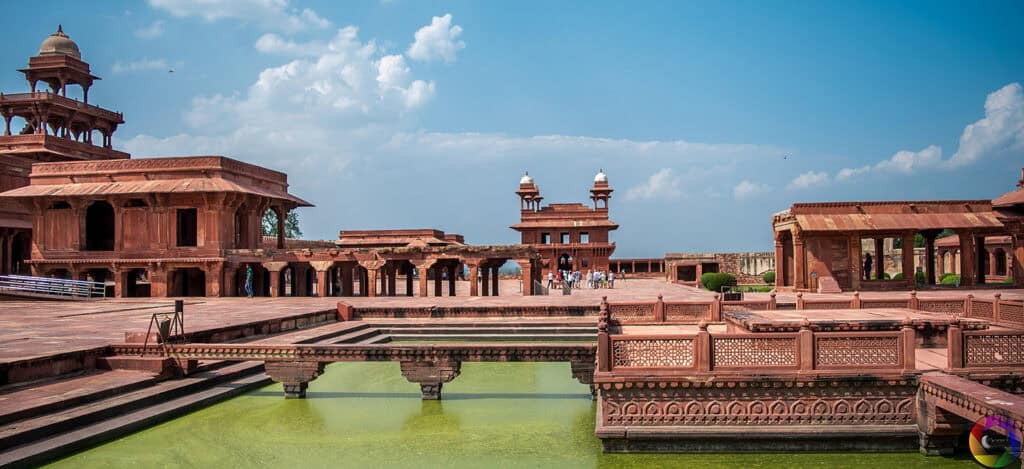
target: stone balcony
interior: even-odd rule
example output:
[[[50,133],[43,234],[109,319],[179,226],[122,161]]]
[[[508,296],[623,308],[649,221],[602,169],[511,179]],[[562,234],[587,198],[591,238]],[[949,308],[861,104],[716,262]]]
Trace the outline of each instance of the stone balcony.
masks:
[[[115,150],[56,136],[39,134],[0,136],[0,154],[27,155],[37,153],[47,153],[59,155],[67,159],[78,160],[127,159],[131,157],[128,153]]]

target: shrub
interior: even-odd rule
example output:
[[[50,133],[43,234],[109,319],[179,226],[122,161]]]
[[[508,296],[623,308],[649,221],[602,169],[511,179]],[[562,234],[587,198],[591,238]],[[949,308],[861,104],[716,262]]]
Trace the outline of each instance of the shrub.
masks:
[[[943,275],[940,283],[943,285],[959,285],[960,279],[960,275],[948,273]]]
[[[889,273],[885,272],[883,272],[883,276],[882,279],[885,280],[890,280],[891,278]],[[874,280],[878,280],[878,278],[874,276],[871,278]]]
[[[755,292],[766,293],[770,292],[774,289],[774,285],[741,285],[730,288],[730,291],[737,292],[742,292],[746,293]]]
[[[902,280],[903,278],[903,274],[902,272],[894,275],[891,279],[894,280]],[[885,277],[888,279],[888,276]]]
[[[701,278],[701,284],[708,290],[717,292],[721,291],[721,286],[732,286],[736,285],[736,279],[734,275],[726,273],[718,273],[710,272],[702,275]]]
[[[926,274],[923,272],[916,272],[915,275],[915,283],[918,285],[924,285],[927,281]]]
[[[1007,277],[1001,282],[1004,284],[1013,284],[1014,282],[1013,278],[1009,277]]]
[[[769,285],[774,285],[776,278],[776,272],[772,271],[767,271],[763,273],[762,277],[765,283]]]

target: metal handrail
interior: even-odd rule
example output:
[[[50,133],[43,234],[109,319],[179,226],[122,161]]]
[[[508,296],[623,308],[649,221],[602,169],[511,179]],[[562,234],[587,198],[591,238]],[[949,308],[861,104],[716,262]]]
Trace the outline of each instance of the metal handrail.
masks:
[[[0,292],[11,293],[21,293],[62,297],[88,299],[105,297],[105,285],[99,282],[18,275],[0,275]]]

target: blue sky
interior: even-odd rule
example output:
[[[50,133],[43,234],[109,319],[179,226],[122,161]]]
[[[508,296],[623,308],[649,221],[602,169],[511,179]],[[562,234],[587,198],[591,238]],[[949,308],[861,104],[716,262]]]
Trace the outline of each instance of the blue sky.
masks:
[[[618,256],[659,256],[667,252],[771,250],[770,215],[800,201],[963,198],[991,198],[1013,189],[1024,161],[1024,5],[1020,2],[617,2],[471,2],[244,0],[151,0],[147,2],[36,2],[5,5],[9,20],[0,34],[0,90],[19,93],[28,87],[17,71],[60,22],[102,80],[90,91],[90,101],[126,114],[114,143],[137,157],[200,154],[222,154],[288,172],[293,192],[318,206],[299,211],[306,237],[333,239],[339,229],[434,227],[464,234],[472,243],[513,243],[519,239],[508,226],[518,221],[517,181],[525,169],[536,178],[546,202],[586,202],[593,175],[603,167],[616,191],[610,205]]]

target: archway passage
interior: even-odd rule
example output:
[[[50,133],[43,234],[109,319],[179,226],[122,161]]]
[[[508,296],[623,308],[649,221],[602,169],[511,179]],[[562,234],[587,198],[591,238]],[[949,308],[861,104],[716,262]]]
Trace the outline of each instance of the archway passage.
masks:
[[[104,201],[96,201],[88,207],[86,214],[86,237],[85,250],[92,251],[110,251],[114,250],[115,238],[115,217],[113,207],[108,203]]]
[[[14,235],[11,246],[10,254],[10,258],[3,261],[10,266],[10,273],[17,274],[29,274],[28,264],[30,249],[29,234],[20,232]]]
[[[174,270],[171,274],[171,285],[169,289],[171,296],[179,296],[183,297],[198,296],[205,296],[205,272],[197,268],[182,268]]]
[[[151,287],[148,273],[146,269],[139,268],[137,269],[132,269],[124,273],[125,277],[124,282],[124,291],[123,295],[126,297],[151,297]]]
[[[995,274],[998,276],[1008,276],[1007,267],[1007,256],[1005,251],[1001,248],[997,248],[994,252],[994,259],[995,263],[994,268]]]
[[[562,254],[558,260],[558,271],[569,271],[573,270],[573,258],[568,254]]]

